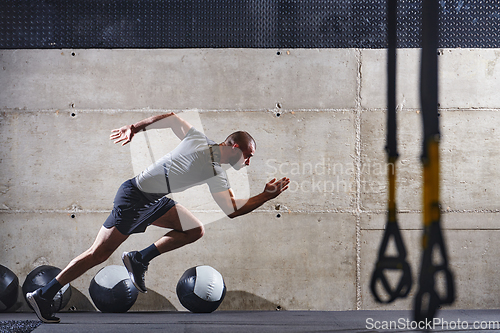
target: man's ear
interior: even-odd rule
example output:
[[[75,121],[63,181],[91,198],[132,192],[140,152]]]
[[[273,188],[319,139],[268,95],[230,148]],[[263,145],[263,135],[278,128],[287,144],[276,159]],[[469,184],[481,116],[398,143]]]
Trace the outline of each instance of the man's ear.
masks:
[[[235,148],[239,149],[239,145],[236,143],[234,144],[233,144],[232,148],[235,149]]]

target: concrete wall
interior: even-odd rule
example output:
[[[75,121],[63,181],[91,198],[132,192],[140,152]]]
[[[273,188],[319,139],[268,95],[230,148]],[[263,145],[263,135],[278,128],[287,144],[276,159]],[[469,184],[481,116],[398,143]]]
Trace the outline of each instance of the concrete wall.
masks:
[[[133,310],[183,309],[174,293],[177,280],[187,268],[204,263],[217,268],[225,278],[229,294],[220,309],[352,310],[357,309],[411,309],[416,285],[408,298],[384,307],[375,303],[368,288],[385,221],[386,198],[385,139],[385,50],[347,49],[298,50],[208,49],[196,50],[0,50],[0,263],[14,271],[23,283],[25,276],[40,263],[62,267],[89,246],[111,209],[115,192],[120,184],[177,143],[168,132],[149,132],[149,147],[141,135],[126,147],[115,146],[108,138],[110,130],[168,110],[178,112],[218,142],[235,129],[244,129],[253,134],[259,145],[251,166],[234,182],[238,196],[258,194],[268,179],[284,176],[292,178],[291,189],[253,213],[230,221],[210,201],[206,187],[177,198],[206,223],[207,234],[198,242],[153,260],[147,276],[148,294],[140,296]],[[457,286],[456,308],[499,308],[497,268],[500,263],[499,251],[495,241],[500,236],[499,217],[498,154],[500,113],[498,50],[445,49],[440,54],[440,79],[442,182],[443,225]],[[398,56],[399,150],[397,196],[400,222],[415,280],[419,269],[421,226],[421,124],[418,95],[419,50],[400,50]],[[95,268],[73,282],[74,295],[67,308],[93,310],[88,291],[90,280],[105,265],[120,264],[121,251],[145,248],[165,232],[153,226],[144,234],[131,236],[106,263]],[[28,310],[26,305],[19,303],[16,311]]]

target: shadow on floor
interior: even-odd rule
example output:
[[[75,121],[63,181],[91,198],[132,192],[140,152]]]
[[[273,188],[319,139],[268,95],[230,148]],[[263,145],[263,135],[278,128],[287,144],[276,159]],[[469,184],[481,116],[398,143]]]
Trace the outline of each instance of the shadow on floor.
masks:
[[[249,293],[245,291],[228,291],[223,301],[217,310],[222,311],[243,311],[264,310],[268,311],[277,310],[285,310],[278,304],[276,304],[256,295]]]
[[[137,300],[129,311],[133,312],[134,311],[177,311],[173,304],[166,298],[160,294],[148,288],[148,292],[144,294],[143,293],[139,293]]]

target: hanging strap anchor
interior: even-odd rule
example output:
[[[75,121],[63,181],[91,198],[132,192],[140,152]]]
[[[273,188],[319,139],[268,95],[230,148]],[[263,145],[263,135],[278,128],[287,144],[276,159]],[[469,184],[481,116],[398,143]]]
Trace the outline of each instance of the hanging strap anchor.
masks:
[[[396,60],[397,38],[397,0],[387,0],[387,7],[388,37],[388,61],[387,65],[388,73],[388,79],[387,102],[388,106],[387,127],[387,140],[386,149],[388,156],[388,168],[387,172],[388,180],[388,191],[389,195],[388,206],[388,219],[386,223],[384,235],[379,250],[378,257],[372,277],[370,286],[372,294],[377,302],[384,303],[389,303],[400,297],[403,298],[407,296],[411,289],[412,283],[412,275],[410,266],[406,260],[406,249],[401,235],[396,216],[397,214],[395,199],[396,185],[396,163],[398,156],[397,145],[396,101]],[[399,271],[402,273],[398,284],[394,288],[387,278],[386,271]],[[397,252],[397,255],[387,255],[387,249],[392,238]],[[384,297],[378,292],[377,287],[379,282],[388,296]]]
[[[451,304],[455,298],[455,292],[453,276],[449,268],[445,244],[440,224],[441,217],[439,199],[440,184],[439,149],[440,135],[438,105],[438,61],[437,56],[439,24],[439,3],[435,0],[422,0],[422,47],[420,88],[423,122],[423,151],[422,155],[423,173],[423,225],[424,229],[422,241],[423,249],[419,282],[419,288],[415,297],[414,312],[415,321],[432,321],[439,307],[444,304]],[[440,295],[437,290],[437,283],[440,273],[445,285],[444,295]],[[439,262],[433,262],[439,258]]]

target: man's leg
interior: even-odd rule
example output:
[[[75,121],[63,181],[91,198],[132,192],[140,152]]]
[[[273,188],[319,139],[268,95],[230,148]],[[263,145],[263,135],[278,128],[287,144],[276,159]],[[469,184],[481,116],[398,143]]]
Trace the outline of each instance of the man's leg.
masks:
[[[201,238],[204,234],[204,227],[201,221],[199,221],[188,209],[177,203],[176,205],[160,218],[153,223],[153,225],[166,228],[173,229],[158,240],[158,241],[154,243],[160,253],[168,252],[194,242]]]
[[[128,235],[124,235],[118,231],[115,227],[108,229],[102,226],[93,244],[90,248],[74,259],[56,276],[57,281],[63,286],[68,283],[69,283],[83,274],[91,268],[107,260],[111,255],[128,237]]]
[[[122,234],[114,227],[107,229],[102,226],[93,244],[90,248],[74,259],[51,281],[45,286],[27,295],[28,300],[32,306],[40,320],[49,323],[54,323],[59,322],[58,318],[53,316],[50,307],[51,301],[60,289],[65,285],[80,276],[91,268],[105,261],[116,249],[124,241],[129,237]]]
[[[202,223],[194,215],[181,205],[177,204],[153,223],[153,225],[170,229],[173,229],[153,244],[141,251],[125,252],[122,256],[124,263],[128,270],[131,277],[132,281],[139,291],[146,292],[145,281],[144,283],[145,274],[150,261],[157,256],[163,253],[171,251],[193,242],[201,238],[204,233],[204,228]]]

